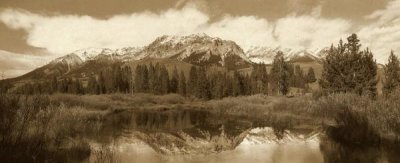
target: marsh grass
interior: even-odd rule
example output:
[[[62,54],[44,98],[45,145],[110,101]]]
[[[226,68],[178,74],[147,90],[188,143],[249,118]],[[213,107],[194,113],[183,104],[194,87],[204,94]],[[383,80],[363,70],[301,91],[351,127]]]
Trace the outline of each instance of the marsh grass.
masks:
[[[400,139],[399,138],[400,133],[398,129],[400,124],[400,101],[397,97],[400,95],[398,91],[389,97],[380,97],[376,99],[350,94],[338,94],[321,97],[318,99],[313,101],[311,107],[312,105],[313,110],[324,110],[321,111],[326,119],[333,119],[334,124],[326,125],[327,133],[329,134],[338,141],[353,145],[379,145],[383,143],[398,143]]]
[[[90,149],[88,144],[81,136],[88,133],[98,133],[101,120],[104,113],[97,111],[91,111],[78,107],[67,107],[62,104],[57,106],[52,103],[48,96],[38,96],[0,95],[0,111],[1,115],[0,132],[0,157],[2,161],[9,162],[43,162],[47,161],[52,162],[75,162],[84,159],[90,155]]]

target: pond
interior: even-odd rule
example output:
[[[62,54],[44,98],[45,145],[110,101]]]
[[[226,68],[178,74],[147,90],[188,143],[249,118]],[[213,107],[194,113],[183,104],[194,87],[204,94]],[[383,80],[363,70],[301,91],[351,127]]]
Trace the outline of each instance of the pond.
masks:
[[[91,143],[92,153],[88,162],[103,162],[107,160],[119,162],[171,162],[175,163],[184,162],[223,162],[230,163],[234,162],[269,163],[309,163],[332,162],[394,162],[400,160],[397,148],[381,147],[354,147],[341,144],[334,141],[327,136],[322,129],[289,129],[279,130],[273,126],[261,125],[259,120],[253,120],[249,118],[214,114],[200,109],[182,110],[165,110],[120,112],[108,117],[104,127],[104,133],[94,138]]]

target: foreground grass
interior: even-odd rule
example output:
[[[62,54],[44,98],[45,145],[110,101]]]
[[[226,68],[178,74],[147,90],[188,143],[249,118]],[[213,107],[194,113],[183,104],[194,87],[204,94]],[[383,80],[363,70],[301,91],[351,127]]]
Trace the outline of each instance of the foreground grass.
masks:
[[[204,101],[192,98],[184,97],[174,94],[159,96],[144,94],[127,95],[123,94],[99,95],[80,95],[57,94],[49,96],[28,96],[0,95],[0,159],[6,162],[72,162],[85,160],[92,152],[89,144],[90,139],[99,135],[107,135],[110,128],[118,128],[118,123],[124,120],[124,116],[113,116],[117,113],[134,110],[144,110],[195,109],[206,110],[222,118],[235,116],[238,120],[244,119],[251,120],[253,127],[262,126],[271,126],[275,129],[278,136],[282,134],[284,130],[289,129],[309,130],[324,129],[329,136],[336,140],[347,144],[364,145],[399,142],[400,128],[400,105],[399,92],[388,97],[372,100],[368,98],[350,94],[340,94],[317,97],[307,96],[290,98],[259,95],[236,97],[230,97],[219,100]]]

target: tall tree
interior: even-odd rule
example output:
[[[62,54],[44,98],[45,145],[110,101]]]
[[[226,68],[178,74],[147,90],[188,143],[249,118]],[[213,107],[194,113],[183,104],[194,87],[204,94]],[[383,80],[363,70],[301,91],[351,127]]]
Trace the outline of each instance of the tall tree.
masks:
[[[94,75],[93,75],[89,77],[87,88],[86,87],[87,91],[86,92],[90,94],[97,94],[101,93],[97,90],[98,84]]]
[[[209,84],[209,82],[207,76],[206,68],[204,67],[200,67],[197,72],[196,91],[195,95],[200,98],[206,99],[210,99],[211,95]]]
[[[295,80],[295,84],[294,86],[298,88],[304,88],[305,86],[305,79],[303,71],[300,66],[301,65],[296,65],[295,68],[295,72],[294,76]]]
[[[257,94],[259,93],[268,94],[268,75],[265,64],[257,64],[253,65],[253,70],[251,73],[249,81],[248,80],[246,84],[251,86],[251,94]]]
[[[187,83],[186,85],[186,79],[185,75],[183,71],[181,71],[179,77],[178,89],[178,93],[184,96],[186,96],[186,91],[187,93],[186,89],[187,91],[186,87]]]
[[[105,77],[103,72],[104,71],[100,72],[98,86],[98,91],[100,94],[104,94],[107,93],[106,86]]]
[[[169,75],[168,71],[165,66],[162,66],[160,72],[160,77],[159,77],[161,85],[161,92],[159,93],[163,94],[167,94],[169,91],[170,90],[169,85]]]
[[[316,81],[317,81],[314,70],[311,66],[308,70],[307,77],[306,76],[307,80],[307,83],[312,83]]]
[[[391,50],[391,53],[388,59],[388,63],[386,64],[384,69],[385,73],[385,78],[384,82],[383,91],[386,95],[391,93],[394,90],[400,85],[400,63],[398,58]]]
[[[148,90],[148,70],[146,65],[139,65],[136,67],[135,74],[135,92],[147,92]]]
[[[343,40],[340,40],[337,48],[332,45],[323,63],[323,69],[322,76],[319,83],[322,88],[330,92],[349,92],[356,93],[360,95],[366,95],[374,97],[376,94],[376,83],[377,67],[372,54],[368,49],[361,51],[360,50],[361,45],[358,38],[356,34],[353,34],[347,38],[347,43],[343,44]]]
[[[169,88],[170,88],[169,92],[173,93],[177,93],[178,92],[179,76],[178,71],[176,67],[174,67],[174,68],[170,82]]]
[[[188,83],[187,84],[187,90],[190,95],[196,95],[197,87],[197,82],[198,78],[197,76],[198,74],[196,66],[192,66],[190,70]]]
[[[272,80],[271,82],[273,90],[274,91],[281,95],[285,95],[288,93],[289,89],[289,68],[288,63],[284,60],[283,53],[279,51],[275,57],[273,62],[272,65],[271,72],[270,72]]]
[[[237,96],[245,94],[244,93],[244,85],[243,80],[244,80],[242,76],[240,75],[238,71],[235,70],[234,73],[233,78],[233,82],[232,80],[233,84],[232,86],[233,92],[233,96]]]

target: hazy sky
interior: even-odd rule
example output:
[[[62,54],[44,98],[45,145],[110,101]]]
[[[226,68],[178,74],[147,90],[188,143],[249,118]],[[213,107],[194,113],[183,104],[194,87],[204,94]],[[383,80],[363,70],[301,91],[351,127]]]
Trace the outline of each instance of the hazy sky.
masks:
[[[45,0],[0,0],[0,74],[3,70],[8,77],[22,74],[55,58],[66,54],[75,50],[90,47],[102,47],[115,48],[131,46],[145,46],[159,36],[164,35],[186,35],[194,33],[202,33],[235,41],[245,50],[253,46],[277,46],[301,49],[311,49],[327,47],[352,33],[358,33],[364,46],[368,46],[373,51],[378,62],[384,63],[390,50],[400,53],[400,0],[199,0],[195,1],[185,0],[108,0]]]

